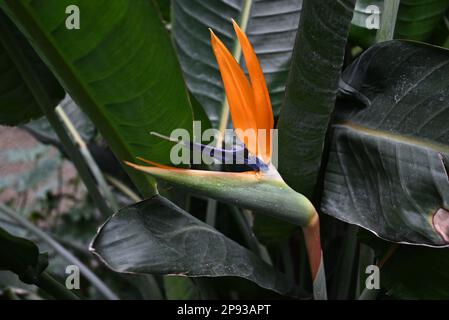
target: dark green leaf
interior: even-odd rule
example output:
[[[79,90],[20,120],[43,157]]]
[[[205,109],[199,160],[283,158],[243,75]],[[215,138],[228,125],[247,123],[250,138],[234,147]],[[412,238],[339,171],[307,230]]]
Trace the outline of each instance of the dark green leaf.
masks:
[[[158,7],[160,13],[162,17],[165,22],[169,23],[171,19],[170,14],[171,4],[171,0],[156,0],[156,3]]]
[[[23,238],[15,237],[0,227],[0,270],[7,270],[16,273],[23,282],[30,284],[35,283],[38,279],[40,274],[44,271],[48,264],[48,258],[46,254],[39,254],[39,248],[32,242]]]
[[[299,30],[292,59],[292,64],[286,89],[286,95],[279,121],[279,169],[284,179],[293,189],[307,196],[312,196],[320,167],[325,136],[333,109],[338,88],[338,82],[343,62],[348,31],[353,11],[355,0],[343,0],[339,1],[329,0],[318,1],[314,0],[304,0]]]
[[[92,244],[92,249],[109,267],[118,272],[180,275],[191,277],[213,277],[234,276],[241,277],[254,282],[260,286],[282,294],[295,295],[295,287],[293,283],[280,273],[249,251],[211,227],[197,219],[160,196],[155,197],[125,208],[121,210],[111,218],[102,226]]]
[[[248,26],[246,32],[260,61],[268,84],[275,113],[278,112],[284,93],[285,83],[290,63],[290,59],[302,4],[302,0],[282,1],[275,1],[233,0],[229,1],[219,0],[212,1],[192,0],[178,0],[173,2],[173,35],[188,86],[206,111],[212,123],[215,128],[218,124],[225,95],[217,64],[210,45],[210,34],[208,28],[212,29],[231,51],[236,40],[231,21],[231,17],[238,22],[242,13],[244,4],[248,1],[251,8]]]
[[[446,0],[435,0],[431,1],[427,0],[403,0],[400,4],[395,32],[395,38],[423,41],[427,40],[435,31],[438,26],[444,23],[444,16],[445,12],[449,7],[449,2]]]
[[[270,216],[264,215],[256,215],[254,219],[253,231],[261,243],[268,246],[278,245],[279,243],[288,239],[291,235],[293,231],[297,226],[283,221]]]
[[[324,195],[322,205],[323,211],[349,223],[360,225],[389,240],[437,246],[449,246],[448,210],[449,206],[449,181],[443,160],[449,153],[449,132],[447,128],[449,113],[449,51],[420,43],[401,41],[392,41],[376,45],[367,51],[344,72],[342,89],[360,101],[344,99],[338,100],[338,118],[333,127],[333,135],[329,160],[326,170]]]
[[[169,37],[152,1],[142,0],[118,0],[110,2],[83,0],[50,0],[46,1],[14,0],[2,0],[0,4],[20,27],[31,41],[37,51],[44,59],[77,104],[83,109],[99,130],[119,160],[134,160],[137,155],[161,163],[170,163],[169,157],[172,144],[150,135],[149,131],[155,131],[168,136],[174,128],[185,128],[191,131],[192,121],[192,114],[180,68]],[[130,169],[128,172],[143,194],[154,194],[154,180]],[[65,12],[68,5],[77,5],[80,10],[80,30],[68,30],[64,24],[68,16]]]
[[[167,299],[172,300],[194,300],[199,299],[200,293],[199,295],[198,289],[195,285],[192,280],[186,277],[166,276],[165,275],[164,279],[164,287],[166,291],[166,295]]]
[[[17,125],[42,116],[42,112],[33,95],[24,80],[9,52],[3,37],[0,36],[0,124],[7,125]],[[55,107],[64,97],[64,91],[52,74],[30,46],[25,38],[4,13],[0,9],[0,19],[2,23],[0,30],[0,35],[7,32],[11,33],[22,48],[23,53],[29,61],[32,68],[47,91],[51,99],[51,107]]]

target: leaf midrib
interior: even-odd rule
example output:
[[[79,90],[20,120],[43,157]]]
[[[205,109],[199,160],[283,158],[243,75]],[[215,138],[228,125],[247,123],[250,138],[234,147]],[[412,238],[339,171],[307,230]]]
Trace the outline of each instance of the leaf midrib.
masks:
[[[418,146],[424,148],[440,153],[445,153],[449,154],[449,146],[426,138],[405,134],[389,131],[379,129],[375,129],[349,121],[345,121],[343,122],[338,122],[334,124],[334,128],[345,128],[363,135],[367,135],[375,138],[388,140],[400,143],[414,146]]]

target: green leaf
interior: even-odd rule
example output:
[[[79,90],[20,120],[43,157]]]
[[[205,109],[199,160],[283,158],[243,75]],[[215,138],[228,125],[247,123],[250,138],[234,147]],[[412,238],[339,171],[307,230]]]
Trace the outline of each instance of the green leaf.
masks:
[[[197,219],[160,196],[155,197],[122,209],[108,220],[100,229],[91,246],[91,250],[103,260],[109,267],[118,272],[131,273],[166,274],[193,277],[215,277],[234,276],[241,277],[256,283],[260,286],[283,294],[294,295],[296,289],[293,283],[254,254],[201,221]]]
[[[151,0],[117,0],[106,4],[102,1],[78,0],[50,0],[43,2],[24,0],[2,0],[0,4],[31,41],[36,50],[47,63],[74,100],[90,118],[106,140],[116,156],[120,160],[133,160],[137,155],[161,163],[169,163],[169,155],[172,144],[149,135],[149,131],[155,131],[168,136],[174,128],[185,128],[191,131],[192,123],[192,113],[182,75],[169,37]],[[154,180],[132,170],[127,170],[142,194],[154,194]],[[80,30],[70,30],[66,28],[65,21],[68,16],[65,12],[68,5],[77,5],[80,10]]]
[[[15,237],[0,227],[0,270],[7,270],[13,272],[19,276],[20,280],[28,284],[36,283],[40,275],[48,265],[48,258],[46,254],[39,254],[39,248],[32,242],[23,238]]]
[[[235,46],[236,40],[231,21],[231,17],[238,22],[242,21],[241,17],[245,4],[249,3],[250,9],[249,21],[246,32],[258,56],[267,81],[275,114],[277,114],[284,95],[285,83],[287,76],[302,4],[302,0],[284,1],[277,2],[248,0],[242,1],[234,0],[230,1],[220,0],[211,1],[193,0],[178,0],[173,2],[173,35],[177,50],[187,83],[189,88],[205,109],[214,127],[218,125],[225,95],[217,64],[210,45],[210,33],[208,28],[212,28],[215,33],[224,43],[230,49]]]
[[[195,300],[199,299],[200,295],[197,288],[190,278],[183,277],[169,276],[165,276],[163,279],[164,283],[164,287],[166,291],[166,295],[167,299],[172,300]]]
[[[203,132],[208,129],[212,128],[211,122],[210,121],[205,111],[194,95],[189,92],[189,96],[193,112],[193,117],[195,121],[199,121],[201,124],[201,131]]]
[[[42,112],[35,99],[32,93],[25,82],[14,61],[12,54],[8,49],[7,43],[5,43],[4,38],[0,36],[0,124],[5,125],[16,125],[24,123],[42,116]],[[32,68],[47,91],[51,99],[51,107],[55,107],[64,97],[64,91],[55,78],[42,61],[37,55],[24,37],[4,13],[0,10],[0,19],[2,23],[0,30],[0,35],[9,31],[22,48],[22,51],[29,61]]]
[[[155,2],[163,19],[166,23],[169,23],[171,19],[170,15],[171,13],[171,1],[169,0],[156,0]]]
[[[449,207],[449,182],[443,159],[449,155],[447,122],[449,111],[449,51],[444,49],[419,43],[403,41],[391,41],[376,45],[368,50],[343,73],[342,90],[352,95],[352,99],[340,99],[337,104],[338,117],[333,127],[333,135],[325,179],[322,211],[350,223],[359,225],[374,232],[381,237],[392,241],[441,246],[449,246],[449,226],[446,221]]]
[[[449,2],[446,0],[435,0],[431,1],[425,0],[402,0],[399,8],[395,33],[395,38],[423,41],[427,40],[435,31],[438,26],[444,23],[444,16],[445,12],[449,7]]]
[[[320,168],[325,136],[333,109],[338,88],[338,81],[340,76],[351,18],[355,0],[344,0],[340,1],[328,0],[319,1],[313,0],[304,0],[303,7],[295,49],[293,53],[291,69],[287,83],[286,94],[278,125],[279,133],[279,170],[285,180],[293,189],[307,196],[312,196]]]
[[[374,237],[366,232],[362,232],[359,238],[374,249],[377,257],[381,260],[389,252],[390,256],[383,265],[380,271],[380,276],[381,288],[385,290],[386,294],[398,299],[449,299],[449,277],[447,273],[449,266],[449,249],[441,249],[403,245],[398,245],[397,248],[393,248],[391,243]]]
[[[292,233],[297,227],[296,225],[289,223],[283,221],[270,216],[262,215],[255,215],[254,221],[253,230],[259,241],[263,244],[267,246],[274,246],[278,245],[283,241],[289,239]]]

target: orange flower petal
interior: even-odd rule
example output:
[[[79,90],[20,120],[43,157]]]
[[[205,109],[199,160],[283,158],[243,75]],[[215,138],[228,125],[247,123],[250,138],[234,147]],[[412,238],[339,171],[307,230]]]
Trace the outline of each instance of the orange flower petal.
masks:
[[[232,20],[234,28],[241,46],[250,78],[255,101],[255,106],[257,109],[253,111],[256,117],[258,128],[268,129],[272,129],[274,125],[274,120],[270,98],[265,79],[258,59],[250,42],[245,34],[234,20]]]
[[[255,102],[253,110],[252,110],[257,123],[257,129],[266,130],[263,138],[258,140],[258,154],[265,160],[269,160],[271,157],[271,140],[270,129],[273,129],[274,125],[274,120],[270,98],[265,79],[258,59],[250,42],[245,34],[234,20],[232,20],[234,28],[241,46],[250,78]]]
[[[230,109],[231,116],[235,129],[239,129],[243,132],[249,129],[253,130],[257,130],[257,123],[253,113],[255,101],[252,88],[249,82],[241,68],[232,55],[225,46],[211,30],[211,43],[219,68],[223,81]],[[236,131],[237,135],[246,146],[251,153],[257,154],[257,139],[247,139],[241,132]]]

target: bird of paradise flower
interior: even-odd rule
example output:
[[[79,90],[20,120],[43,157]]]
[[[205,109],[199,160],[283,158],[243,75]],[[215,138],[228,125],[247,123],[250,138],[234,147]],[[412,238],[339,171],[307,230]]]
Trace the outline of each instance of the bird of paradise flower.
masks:
[[[314,299],[327,299],[324,268],[322,256],[318,215],[314,207],[307,198],[296,192],[287,185],[271,162],[272,146],[270,133],[260,134],[260,132],[269,131],[274,128],[274,121],[270,98],[262,69],[255,53],[248,39],[234,20],[233,25],[242,49],[250,79],[248,80],[240,66],[219,38],[211,30],[211,43],[223,81],[232,120],[237,135],[248,151],[245,161],[253,170],[245,172],[226,172],[184,169],[159,164],[145,159],[138,158],[152,166],[146,166],[125,162],[131,167],[149,174],[156,178],[193,192],[197,192],[215,199],[226,202],[296,224],[303,228],[313,282]],[[186,147],[209,151],[210,155],[217,158],[221,161],[226,158],[234,156],[238,149],[226,150],[191,142],[183,142]],[[256,139],[250,139],[243,134],[249,130],[256,132]]]

